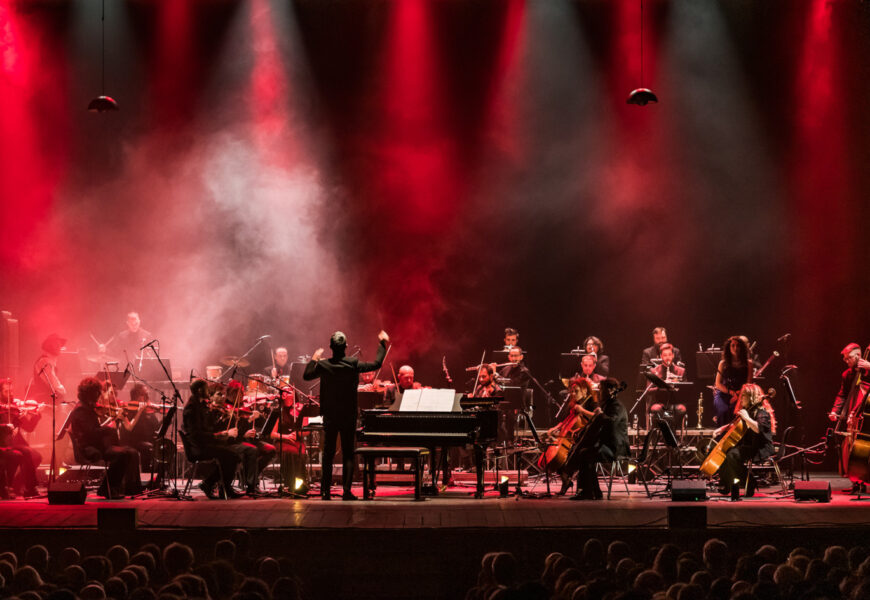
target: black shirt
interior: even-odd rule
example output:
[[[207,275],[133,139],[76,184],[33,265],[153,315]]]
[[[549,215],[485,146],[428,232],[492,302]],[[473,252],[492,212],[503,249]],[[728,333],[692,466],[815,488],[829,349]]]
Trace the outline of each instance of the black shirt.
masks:
[[[191,396],[183,407],[182,419],[183,429],[186,435],[191,448],[195,451],[215,444],[216,440],[214,434],[214,422],[211,417],[211,413],[205,401]]]
[[[113,437],[118,434],[116,429],[105,426],[101,426],[99,417],[93,408],[79,402],[70,415],[70,435],[79,448],[91,447],[97,449],[100,453],[104,453],[108,447],[112,445]]]
[[[762,460],[773,454],[774,450],[770,415],[764,408],[760,407],[756,409],[753,419],[757,421],[759,429],[757,433],[752,430],[747,426],[747,431],[737,445],[752,447],[752,456],[753,460]]]
[[[656,359],[660,358],[660,354],[659,345],[654,345],[645,349],[642,354],[641,365],[646,366],[653,364],[652,359]],[[674,356],[673,362],[674,364],[683,362],[679,348],[673,346]]]
[[[335,356],[329,359],[311,360],[306,366],[303,376],[304,380],[320,379],[320,410],[325,422],[333,422],[340,425],[349,426],[355,424],[357,415],[357,390],[360,373],[378,370],[381,366],[386,354],[386,342],[380,341],[374,362],[360,362],[357,357]]]
[[[629,444],[627,431],[628,427],[628,415],[626,410],[618,399],[614,399],[601,405],[603,424],[600,439],[600,444],[608,446],[617,457],[630,456]]]

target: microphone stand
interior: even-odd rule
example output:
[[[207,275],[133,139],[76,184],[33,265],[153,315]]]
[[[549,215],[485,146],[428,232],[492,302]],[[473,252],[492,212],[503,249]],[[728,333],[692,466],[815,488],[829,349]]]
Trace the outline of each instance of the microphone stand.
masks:
[[[153,341],[146,346],[150,347],[158,363],[165,374],[173,390],[172,402],[175,413],[173,416],[174,421],[172,425],[172,436],[171,443],[173,448],[177,448],[178,434],[178,422],[177,413],[181,400],[181,395],[162,359],[159,354],[158,350],[153,347]],[[177,463],[176,466],[176,472],[173,481],[173,488],[169,493],[171,497],[179,499],[193,499],[189,497],[182,497],[178,490],[177,481]],[[165,412],[166,396],[161,393],[163,395]]]
[[[285,466],[284,462],[285,458],[283,450],[284,434],[280,432],[281,427],[284,421],[284,408],[283,395],[287,390],[276,385],[270,381],[262,382],[267,386],[278,392],[279,399],[278,404],[279,416],[275,426],[278,431],[279,482],[276,490],[264,495],[264,497],[273,497],[282,498],[286,497],[295,498],[306,498],[308,494],[297,494],[294,489],[288,491],[285,487],[284,482]],[[297,416],[296,427],[296,438],[298,443],[300,436],[300,420]],[[295,393],[305,394],[290,384],[287,385],[293,389]],[[271,432],[263,432],[267,435]],[[295,395],[293,402],[295,406]]]
[[[56,430],[56,415],[57,393],[51,381],[50,377],[44,375],[45,369],[50,365],[47,362],[40,371],[38,377],[42,376],[50,388],[50,395],[52,402],[52,445],[50,466],[49,473],[49,486],[55,482],[56,474],[56,437],[54,433]]]
[[[250,348],[242,355],[233,360],[229,368],[218,378],[218,382],[221,382],[228,372],[232,375],[228,379],[232,379],[239,367],[241,361],[244,359],[268,337],[264,336],[257,340],[251,348]]]

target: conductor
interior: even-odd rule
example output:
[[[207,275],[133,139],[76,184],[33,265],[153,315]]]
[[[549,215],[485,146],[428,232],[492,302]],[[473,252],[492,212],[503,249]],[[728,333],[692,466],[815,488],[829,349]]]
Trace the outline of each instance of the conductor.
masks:
[[[378,334],[379,344],[375,360],[371,362],[360,362],[357,357],[346,357],[347,337],[342,331],[336,331],[329,341],[333,355],[331,359],[321,360],[324,348],[317,349],[304,370],[303,380],[321,379],[320,409],[324,424],[324,436],[322,462],[321,496],[323,500],[331,500],[332,470],[336,446],[336,438],[340,435],[343,460],[343,500],[357,500],[351,489],[354,466],[355,431],[357,416],[357,389],[360,373],[379,370],[386,355],[386,346],[389,341],[388,335],[383,330]]]

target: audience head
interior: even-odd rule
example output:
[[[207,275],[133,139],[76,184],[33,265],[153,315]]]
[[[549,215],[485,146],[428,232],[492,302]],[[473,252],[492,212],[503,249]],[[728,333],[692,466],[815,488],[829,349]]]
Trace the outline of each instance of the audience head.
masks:
[[[183,573],[188,573],[192,568],[194,561],[194,555],[193,551],[189,546],[177,542],[173,542],[166,547],[163,552],[163,563],[167,573],[170,578]]]
[[[50,556],[46,547],[42,545],[33,545],[26,550],[24,558],[24,564],[32,567],[42,574],[45,574],[48,564]]]

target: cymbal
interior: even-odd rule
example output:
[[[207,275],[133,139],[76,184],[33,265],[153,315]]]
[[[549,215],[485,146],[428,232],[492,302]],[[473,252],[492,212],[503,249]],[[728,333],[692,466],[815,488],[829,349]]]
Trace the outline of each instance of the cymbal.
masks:
[[[114,357],[107,354],[91,354],[86,357],[88,361],[96,363],[116,362],[119,360]]]
[[[220,363],[225,366],[231,366],[246,367],[250,365],[250,361],[244,358],[233,356],[225,356],[220,359]]]

